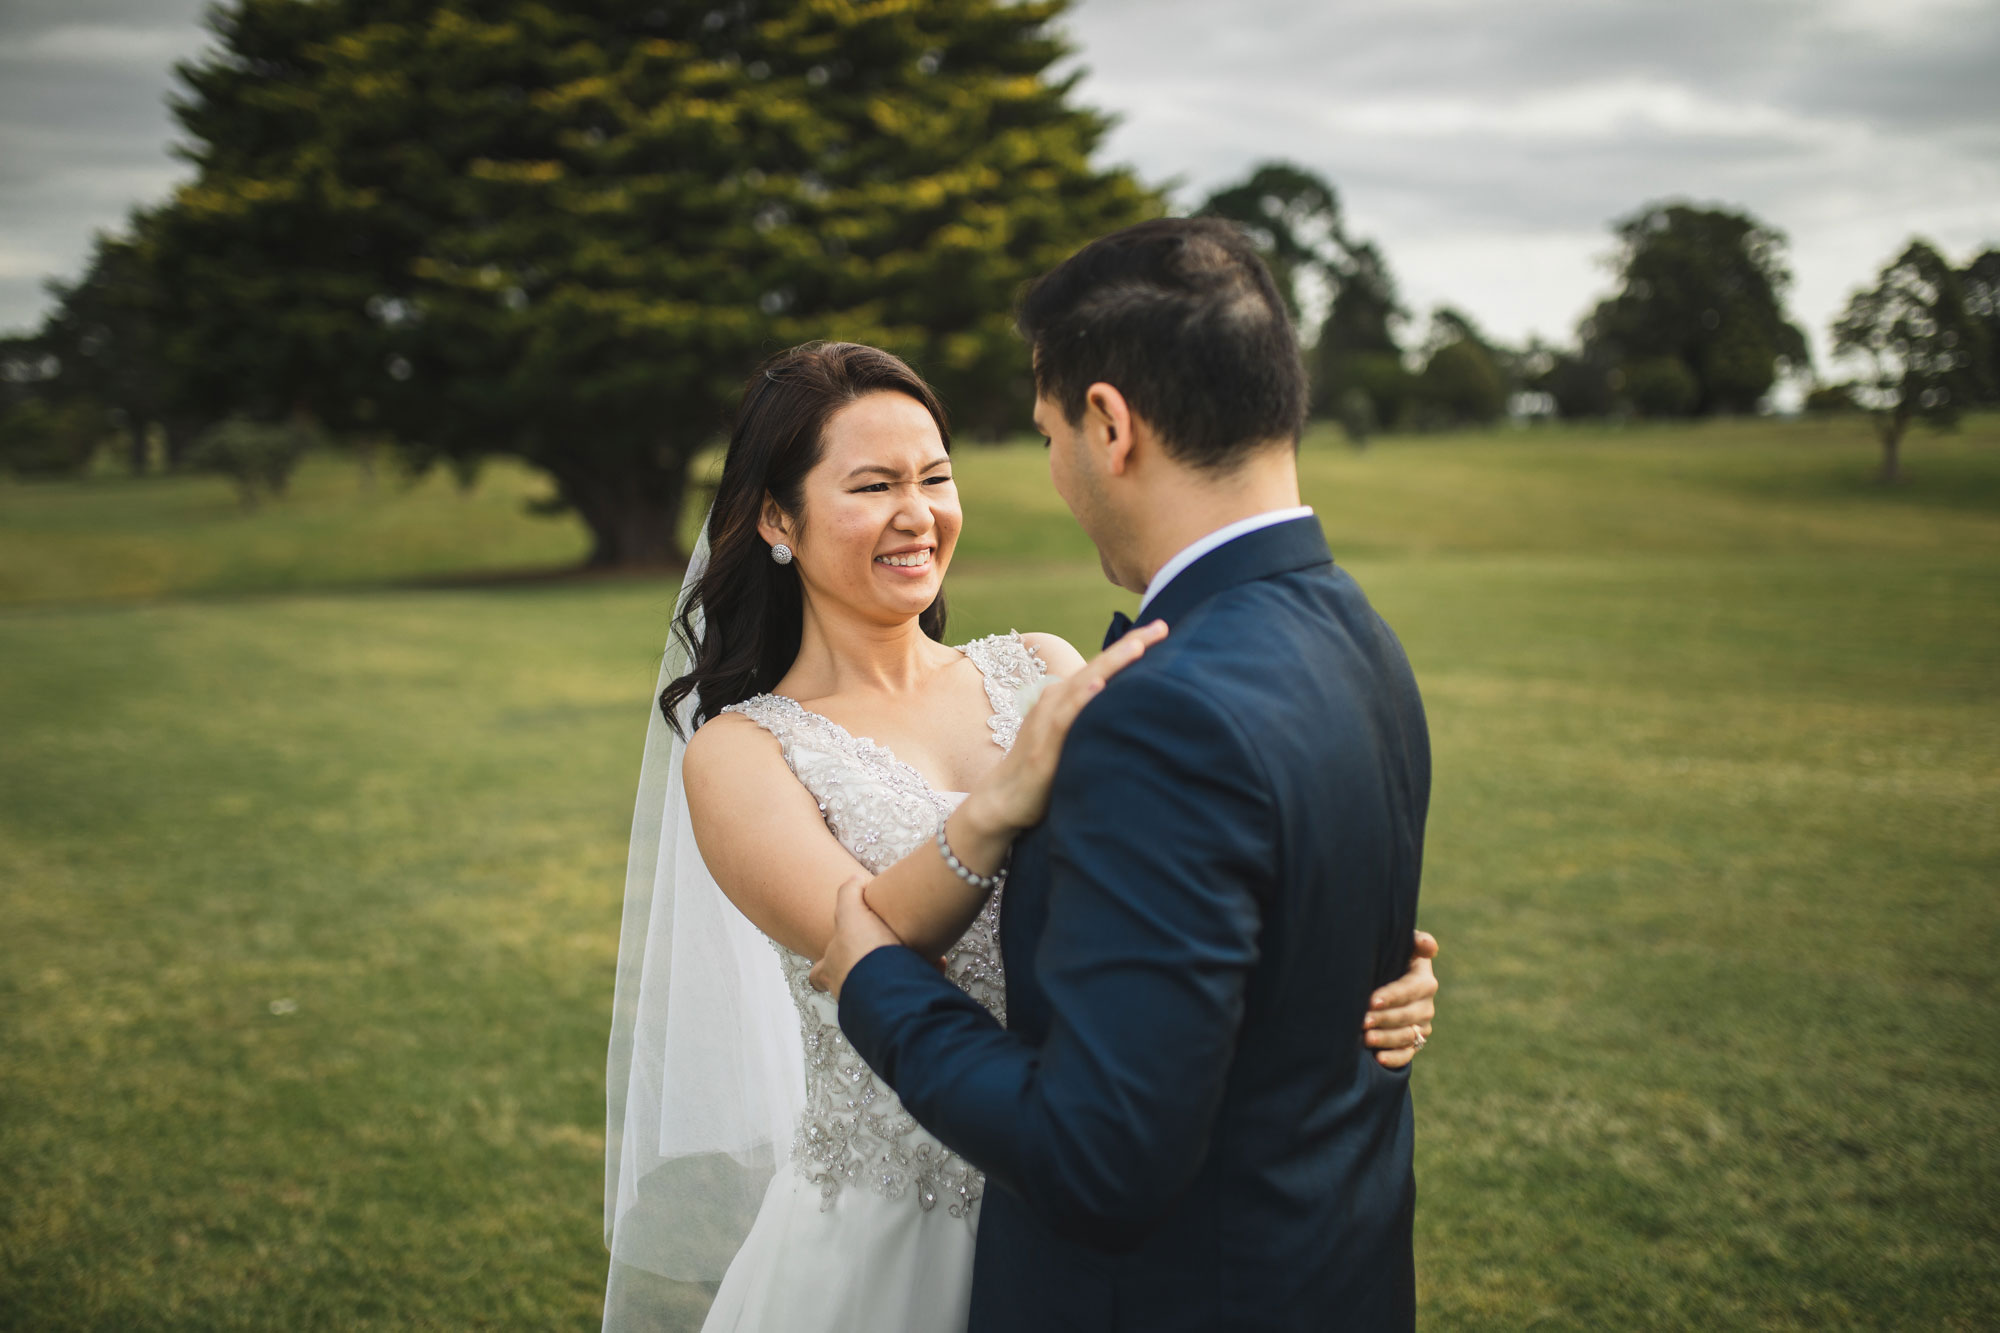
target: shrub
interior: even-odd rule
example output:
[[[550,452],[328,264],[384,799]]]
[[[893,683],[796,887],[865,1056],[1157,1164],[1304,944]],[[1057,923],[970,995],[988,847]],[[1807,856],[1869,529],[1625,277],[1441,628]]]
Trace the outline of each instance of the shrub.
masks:
[[[1365,447],[1377,424],[1372,402],[1365,390],[1355,387],[1347,390],[1339,399],[1335,415],[1350,443],[1357,448]]]
[[[0,413],[0,468],[25,477],[75,476],[85,470],[111,427],[102,410],[80,403],[55,405],[41,398],[27,398]]]
[[[1443,425],[1490,424],[1507,410],[1508,383],[1492,355],[1482,346],[1468,339],[1460,339],[1438,348],[1429,359],[1417,382],[1418,403]]]
[[[275,424],[231,417],[206,431],[196,445],[190,461],[198,468],[230,477],[245,510],[256,508],[261,498],[283,496],[291,476],[311,439],[311,431],[295,423]]]
[[[1831,414],[1855,412],[1861,410],[1861,405],[1855,396],[1854,386],[1850,381],[1833,384],[1817,384],[1808,392],[1803,405],[1806,412],[1813,414]]]
[[[1661,356],[1640,360],[1624,368],[1623,392],[1634,410],[1645,417],[1675,417],[1692,415],[1700,398],[1700,386],[1693,372],[1679,357]]]
[[[1593,355],[1555,352],[1547,369],[1532,384],[1532,388],[1551,395],[1558,415],[1566,419],[1607,417],[1612,414],[1615,404],[1613,379],[1617,372],[1602,363]]]
[[[1368,402],[1372,429],[1393,430],[1400,424],[1415,385],[1415,378],[1403,365],[1399,356],[1389,352],[1368,352],[1341,358],[1327,385],[1328,397],[1336,413],[1345,421],[1348,401],[1358,391]]]

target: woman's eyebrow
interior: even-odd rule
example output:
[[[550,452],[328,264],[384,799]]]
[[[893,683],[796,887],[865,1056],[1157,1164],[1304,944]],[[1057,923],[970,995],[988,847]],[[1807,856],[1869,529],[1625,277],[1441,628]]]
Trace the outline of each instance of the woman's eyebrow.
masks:
[[[847,480],[864,475],[878,475],[892,478],[902,475],[900,470],[879,464],[864,464],[853,469],[847,476]],[[949,455],[941,455],[921,468],[920,472],[929,472],[950,462]]]

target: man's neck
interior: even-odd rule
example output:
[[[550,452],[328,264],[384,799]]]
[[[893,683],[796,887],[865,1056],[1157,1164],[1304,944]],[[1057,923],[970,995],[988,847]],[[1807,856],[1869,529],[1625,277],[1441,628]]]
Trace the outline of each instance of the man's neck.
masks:
[[[1250,460],[1236,471],[1221,479],[1182,468],[1159,478],[1149,487],[1144,508],[1145,520],[1135,535],[1132,567],[1127,574],[1138,581],[1130,590],[1144,592],[1160,570],[1177,554],[1212,533],[1240,521],[1277,510],[1295,508],[1301,505],[1295,457],[1288,447]]]

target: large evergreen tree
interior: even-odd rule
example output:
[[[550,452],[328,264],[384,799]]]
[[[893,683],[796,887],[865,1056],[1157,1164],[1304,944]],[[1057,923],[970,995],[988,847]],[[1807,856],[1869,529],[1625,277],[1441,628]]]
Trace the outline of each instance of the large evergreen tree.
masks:
[[[1615,225],[1622,290],[1596,308],[1581,330],[1587,358],[1621,367],[1626,378],[1660,379],[1664,372],[1692,380],[1696,391],[1686,410],[1699,414],[1752,412],[1774,383],[1781,367],[1804,367],[1810,360],[1804,336],[1787,318],[1783,298],[1791,279],[1783,260],[1784,236],[1744,213],[1672,202],[1650,204]],[[1680,363],[1677,369],[1658,364],[1669,360]]]
[[[387,431],[424,459],[514,454],[546,470],[595,535],[594,564],[670,562],[687,461],[722,428],[744,372],[769,351],[819,336],[871,341],[908,354],[942,389],[961,423],[995,430],[1025,413],[1025,360],[1009,318],[1016,287],[1091,237],[1159,210],[1159,199],[1126,174],[1089,163],[1108,122],[1071,102],[1074,80],[1048,77],[1066,47],[1049,28],[1067,0],[723,0],[701,4],[624,0],[236,0],[215,12],[216,50],[180,72],[188,90],[177,106],[199,174],[163,215],[151,243],[174,303],[174,353],[189,393],[211,411],[310,412],[333,428]]]

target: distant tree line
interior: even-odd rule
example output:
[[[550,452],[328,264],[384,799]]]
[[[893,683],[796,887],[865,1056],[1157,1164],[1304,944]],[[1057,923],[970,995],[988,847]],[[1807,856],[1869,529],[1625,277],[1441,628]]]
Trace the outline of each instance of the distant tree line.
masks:
[[[413,472],[444,465],[467,477],[494,455],[525,459],[591,530],[594,564],[670,563],[690,462],[722,430],[742,374],[770,351],[817,336],[871,341],[906,354],[944,391],[962,433],[998,437],[1023,422],[1031,374],[1009,315],[1019,285],[1092,237],[1167,209],[1161,192],[1091,161],[1109,121],[1072,100],[1077,75],[1052,72],[1069,51],[1050,26],[1068,0],[930,0],[924,5],[838,7],[793,0],[579,0],[557,8],[523,0],[230,0],[211,11],[212,50],[176,68],[190,182],[104,237],[35,333],[0,340],[0,466],[23,474],[74,472],[114,438],[132,469],[209,467],[232,476],[247,504],[279,492],[308,442],[387,443]],[[1265,164],[1200,205],[1250,231],[1281,281],[1310,351],[1315,411],[1363,442],[1378,432],[1480,425],[1508,415],[1688,417],[1755,410],[1780,376],[1810,369],[1805,338],[1785,314],[1784,236],[1743,213],[1668,200],[1616,223],[1618,287],[1582,321],[1573,347],[1505,347],[1450,307],[1413,326],[1381,249],[1350,231],[1332,184],[1292,165]],[[1865,372],[1812,401],[1877,412],[1890,476],[1903,430],[2000,393],[2000,250],[1958,269],[1916,241],[1835,324],[1835,350]]]
[[[1808,341],[1784,309],[1790,278],[1783,234],[1743,212],[1670,200],[1647,205],[1613,226],[1618,287],[1581,321],[1573,347],[1507,347],[1486,336],[1460,310],[1438,306],[1419,336],[1406,335],[1410,318],[1379,248],[1348,233],[1334,186],[1300,167],[1272,162],[1208,196],[1199,211],[1237,221],[1262,248],[1301,320],[1313,364],[1316,415],[1338,420],[1357,443],[1376,431],[1490,424],[1508,414],[1592,418],[1687,418],[1758,411],[1781,377],[1812,371]],[[1960,270],[1919,239],[1854,298],[1832,328],[1834,356],[1861,369],[1852,381],[1817,385],[1806,395],[1809,411],[1874,410],[1884,441],[1884,479],[1897,479],[1900,438],[1914,419],[1948,424],[1967,406],[2000,402],[2000,249],[1988,248]]]

